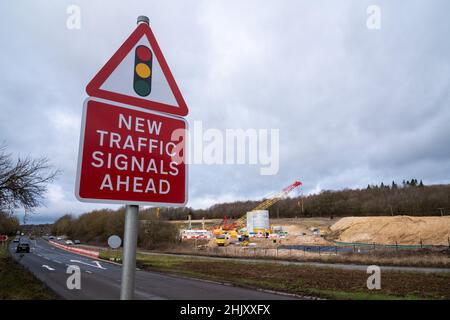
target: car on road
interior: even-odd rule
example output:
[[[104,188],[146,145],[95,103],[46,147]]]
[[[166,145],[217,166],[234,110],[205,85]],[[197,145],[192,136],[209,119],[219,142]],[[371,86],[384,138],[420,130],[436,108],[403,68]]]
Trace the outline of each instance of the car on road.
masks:
[[[15,237],[13,241],[13,243],[18,243],[20,241],[20,237]]]
[[[62,237],[57,237],[57,240],[62,240]]]
[[[67,245],[73,245],[74,244],[72,240],[66,240],[65,243]]]
[[[80,240],[74,240],[74,244],[77,245],[81,243]]]
[[[55,237],[50,235],[48,238],[49,240],[53,240],[54,238]]]
[[[28,242],[23,241],[18,244],[16,249],[16,253],[24,252],[29,253],[30,251],[30,246]]]

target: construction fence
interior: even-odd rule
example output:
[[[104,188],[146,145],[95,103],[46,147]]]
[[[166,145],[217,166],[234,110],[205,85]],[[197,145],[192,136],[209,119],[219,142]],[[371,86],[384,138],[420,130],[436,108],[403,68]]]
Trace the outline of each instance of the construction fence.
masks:
[[[395,244],[389,245],[353,243],[336,243],[336,245],[282,245],[275,248],[249,247],[236,246],[216,247],[205,247],[198,251],[206,255],[232,257],[254,257],[279,259],[288,258],[299,258],[303,256],[328,255],[351,254],[364,254],[368,255],[378,253],[384,253],[419,252],[430,251],[441,252],[445,251],[450,252],[450,246],[414,245],[403,245]]]

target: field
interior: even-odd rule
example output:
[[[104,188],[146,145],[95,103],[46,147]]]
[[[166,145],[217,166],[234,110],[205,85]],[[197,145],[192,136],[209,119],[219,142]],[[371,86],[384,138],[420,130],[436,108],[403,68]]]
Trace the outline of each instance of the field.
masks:
[[[367,217],[323,218],[294,218],[270,219],[270,224],[272,228],[277,226],[282,228],[282,230],[288,234],[286,238],[282,240],[282,244],[312,244],[325,245],[334,244],[334,241],[352,243],[360,243],[386,245],[415,245],[450,246],[450,216],[369,216]],[[221,224],[219,220],[205,220],[206,228]],[[195,220],[191,222],[193,228],[201,228],[201,220]],[[187,226],[186,221],[172,221],[180,226]],[[318,230],[319,236],[312,230]]]
[[[310,261],[332,263],[346,263],[430,267],[450,267],[450,216],[436,217],[381,216],[375,217],[318,218],[270,219],[271,227],[279,226],[288,236],[276,239],[251,238],[252,247],[244,248],[238,245],[230,245],[224,248],[216,247],[214,238],[208,243],[193,240],[168,248],[161,248],[161,252],[183,253],[187,254],[266,259],[277,259],[297,261]],[[201,220],[191,222],[194,229]],[[221,221],[205,221],[217,225]]]
[[[386,245],[415,245],[450,246],[450,216],[380,216],[370,217],[350,217],[330,219],[331,218],[309,218],[287,219],[270,219],[271,226],[281,226],[288,234],[286,241],[288,243],[303,244],[335,244],[327,240],[350,243],[360,243]],[[318,229],[322,237],[318,237],[313,235],[312,229]]]
[[[198,258],[177,257],[160,255],[146,255],[138,254],[137,266],[145,270],[165,272],[192,277],[229,283],[240,286],[273,290],[304,296],[310,296],[337,299],[450,299],[450,274],[430,274],[383,271],[381,277],[381,290],[368,290],[366,284],[368,275],[365,271],[345,270],[307,266],[283,265],[268,263],[252,263],[237,261],[214,261]]]

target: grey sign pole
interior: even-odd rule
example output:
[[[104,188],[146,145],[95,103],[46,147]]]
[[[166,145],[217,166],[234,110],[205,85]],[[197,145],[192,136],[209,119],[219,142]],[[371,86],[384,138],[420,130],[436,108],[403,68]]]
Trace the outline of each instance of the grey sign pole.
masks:
[[[127,205],[126,208],[123,252],[122,273],[122,277],[120,299],[123,300],[132,300],[134,296],[134,288],[136,264],[136,253],[138,229],[138,219],[139,205]]]
[[[136,254],[138,230],[138,219],[139,205],[126,205],[125,227],[124,234],[123,252],[122,273],[122,277],[120,297],[121,300],[132,300],[134,297],[135,277],[136,263]],[[149,24],[149,18],[145,16],[139,16],[137,19],[137,24],[144,23]]]

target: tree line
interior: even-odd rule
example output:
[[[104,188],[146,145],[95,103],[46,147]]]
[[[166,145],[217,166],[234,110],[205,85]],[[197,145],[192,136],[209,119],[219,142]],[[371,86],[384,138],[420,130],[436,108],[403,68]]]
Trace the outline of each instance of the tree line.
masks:
[[[0,211],[0,235],[12,235],[16,233],[20,228],[20,224],[18,219],[17,218],[17,217],[11,215],[5,212]]]
[[[398,185],[394,181],[390,184],[370,185],[363,189],[347,189],[336,191],[327,190],[316,194],[283,199],[269,209],[270,218],[321,217],[366,216],[407,215],[416,216],[450,214],[450,185],[434,185],[426,186],[421,182],[413,179]],[[218,218],[222,219],[225,215],[231,218],[238,218],[255,207],[261,201],[238,201],[234,202],[217,204],[207,209],[177,208],[161,208],[158,216],[156,208],[142,209],[139,213],[140,223],[138,241],[139,247],[151,249],[176,242],[179,232],[178,227],[164,220],[185,220],[190,214],[193,219],[210,218]],[[123,238],[125,211],[124,207],[115,210],[106,209],[90,211],[77,217],[67,214],[58,219],[52,226],[51,231],[53,235],[66,235],[73,239],[77,239],[89,243],[105,244],[109,236],[115,234]]]
[[[270,218],[319,217],[369,216],[404,215],[419,216],[426,215],[430,216],[435,215],[450,214],[450,185],[432,185],[428,186],[414,178],[410,180],[404,180],[401,184],[394,181],[390,183],[372,184],[363,189],[325,190],[316,194],[283,199],[268,209]],[[210,218],[222,218],[226,216],[233,218],[238,218],[255,207],[262,201],[238,201],[234,202],[217,204],[205,209],[179,208],[161,208],[161,217],[172,220],[186,219],[189,214],[193,219]]]
[[[393,181],[389,184],[372,184],[363,189],[347,189],[335,191],[326,190],[316,194],[283,199],[269,209],[270,218],[321,217],[409,215],[414,216],[450,214],[450,185],[435,185],[425,186],[422,181],[413,179],[399,184]],[[163,220],[185,220],[190,214],[192,219],[221,219],[225,216],[232,218],[238,218],[255,207],[261,201],[238,201],[227,203],[215,204],[207,209],[177,208],[160,208],[160,214],[157,218],[156,208],[149,208],[140,211],[139,216],[141,223],[139,238],[141,245],[150,246],[163,239],[171,241],[177,238],[177,228]],[[97,210],[86,213],[76,218],[71,215],[66,215],[60,218],[53,224],[52,233],[56,235],[65,235],[88,242],[106,242],[107,237],[113,234],[123,236],[125,208],[115,210]]]
[[[105,245],[109,236],[113,235],[117,235],[123,239],[125,212],[125,208],[122,207],[117,210],[104,209],[100,210],[95,210],[76,217],[70,214],[65,215],[56,220],[51,229],[51,233],[56,236],[65,235],[74,240],[76,239],[86,243]],[[168,245],[177,241],[179,232],[177,226],[160,219],[157,219],[155,209],[148,209],[139,211],[139,219],[140,223],[139,228],[138,245],[142,248],[152,249],[164,245]]]

